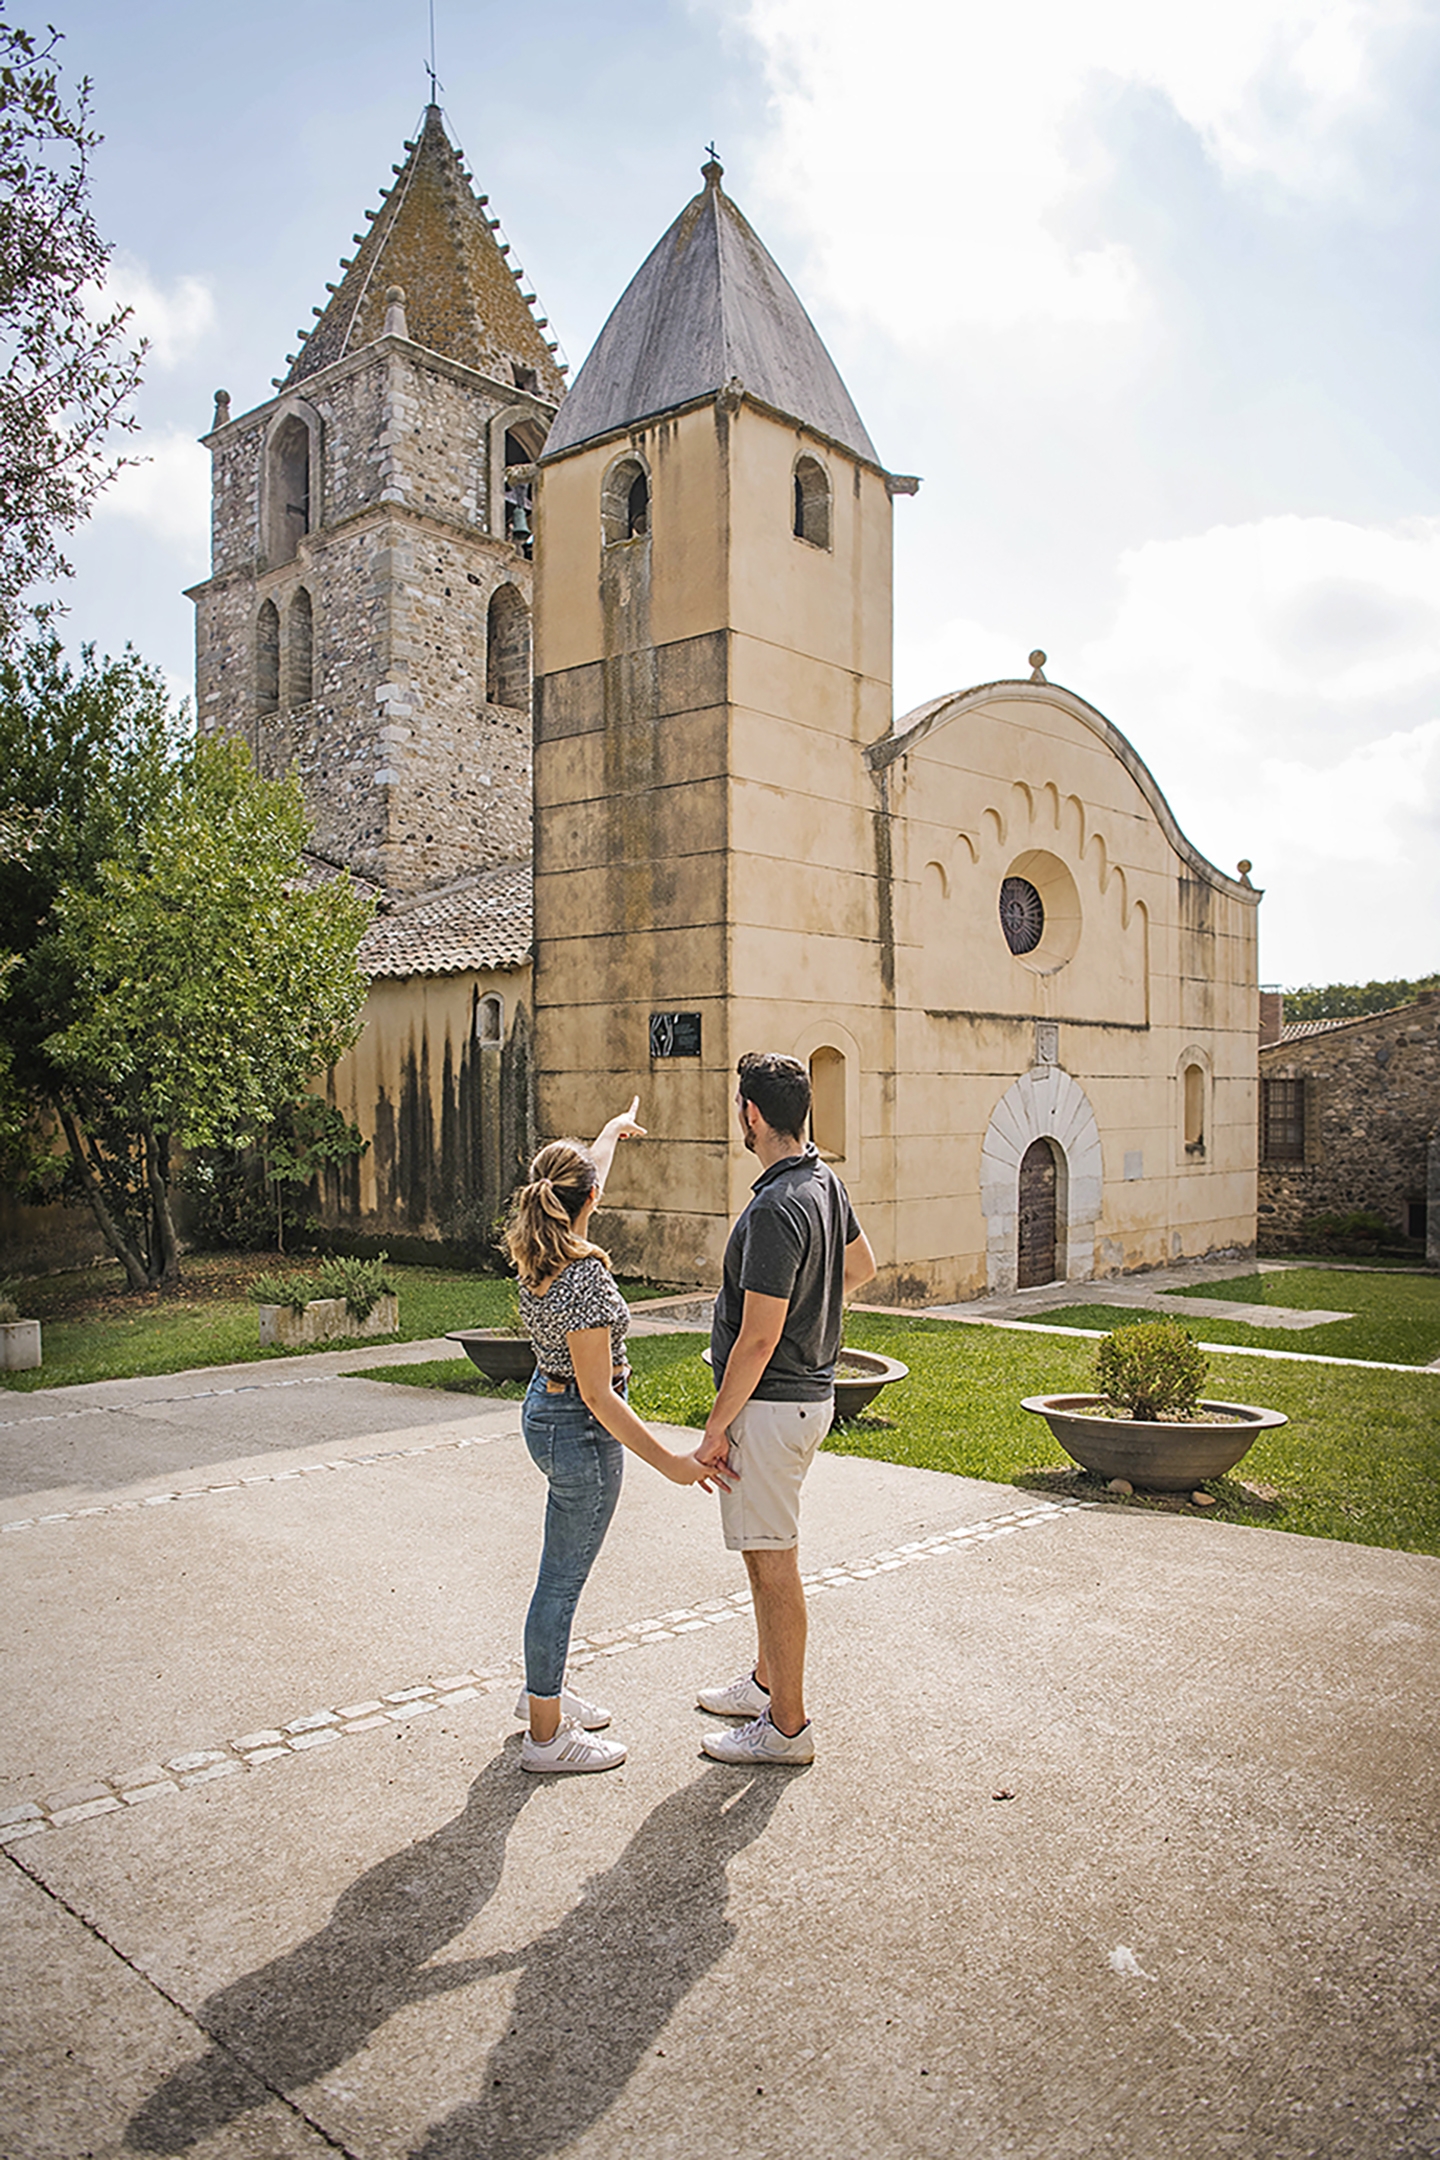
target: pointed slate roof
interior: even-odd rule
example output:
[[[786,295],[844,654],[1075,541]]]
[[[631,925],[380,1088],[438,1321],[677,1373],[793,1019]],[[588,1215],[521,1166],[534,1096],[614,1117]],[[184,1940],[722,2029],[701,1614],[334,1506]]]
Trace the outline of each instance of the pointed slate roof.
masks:
[[[546,341],[543,322],[522,295],[515,269],[506,260],[482,199],[473,194],[462,153],[450,144],[438,106],[426,108],[422,129],[355,254],[281,385],[287,390],[383,334],[388,287],[403,287],[409,338],[423,346],[508,384],[515,363],[534,372],[538,394],[557,403],[564,394],[564,381]]]
[[[702,170],[707,186],[687,206],[638,271],[604,327],[549,434],[546,458],[715,393],[737,378],[751,395],[878,466],[879,459],[842,379],[796,294],[744,217],[719,185],[723,170],[713,158]]]

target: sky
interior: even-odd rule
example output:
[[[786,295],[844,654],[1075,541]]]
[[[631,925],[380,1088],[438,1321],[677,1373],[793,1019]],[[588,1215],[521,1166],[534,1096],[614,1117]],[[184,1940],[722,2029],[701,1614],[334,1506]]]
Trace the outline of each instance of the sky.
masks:
[[[434,0],[439,103],[575,372],[635,269],[692,193],[712,138],[736,199],[807,304],[889,469],[923,476],[918,496],[896,501],[896,714],[942,692],[1027,673],[1031,648],[1047,651],[1047,675],[1096,705],[1135,744],[1192,842],[1227,873],[1245,857],[1260,888],[1261,980],[1285,985],[1421,975],[1440,967],[1440,293],[1433,271],[1440,214],[1440,8],[1429,0],[1020,0],[749,0],[550,0],[544,9]],[[47,0],[70,80],[89,74],[100,131],[92,202],[114,254],[110,281],[153,344],[138,408],[146,463],[121,476],[73,545],[66,641],[136,647],[186,693],[193,684],[193,611],[182,590],[208,572],[208,428],[218,385],[241,413],[264,401],[428,101],[429,0],[124,0]],[[9,21],[41,25],[24,0],[4,0]]]

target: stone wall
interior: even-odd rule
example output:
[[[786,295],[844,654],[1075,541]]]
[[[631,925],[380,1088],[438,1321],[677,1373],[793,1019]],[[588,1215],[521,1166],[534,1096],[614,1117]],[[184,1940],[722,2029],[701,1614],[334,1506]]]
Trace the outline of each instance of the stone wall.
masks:
[[[289,393],[217,429],[208,439],[214,465],[213,576],[197,589],[197,706],[201,730],[240,736],[267,774],[299,769],[318,851],[403,895],[526,852],[532,824],[528,668],[518,684],[515,656],[527,647],[532,574],[524,552],[490,529],[507,428],[541,440],[549,407],[391,335],[306,380],[303,397]],[[501,611],[507,651],[494,702],[487,696],[489,602],[502,586],[515,596]],[[275,448],[283,432],[308,446],[308,532],[284,499],[303,485]]]
[[[1262,1156],[1259,1179],[1259,1229],[1262,1251],[1298,1250],[1301,1223],[1317,1214],[1363,1210],[1380,1215],[1399,1235],[1424,1235],[1416,1209],[1427,1201],[1429,1137],[1440,1123],[1440,1004],[1430,992],[1413,1004],[1260,1049],[1260,1080],[1303,1080],[1305,1088],[1304,1162],[1269,1165]]]

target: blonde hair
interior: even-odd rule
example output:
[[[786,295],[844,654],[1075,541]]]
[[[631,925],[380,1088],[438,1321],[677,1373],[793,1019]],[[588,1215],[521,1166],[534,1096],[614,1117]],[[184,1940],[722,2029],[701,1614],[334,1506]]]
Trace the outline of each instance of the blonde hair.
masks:
[[[609,1256],[601,1248],[575,1233],[574,1222],[599,1181],[598,1167],[589,1152],[574,1140],[558,1140],[543,1146],[530,1165],[530,1182],[515,1193],[504,1237],[504,1244],[522,1285],[531,1291],[576,1259],[594,1255],[609,1268]]]

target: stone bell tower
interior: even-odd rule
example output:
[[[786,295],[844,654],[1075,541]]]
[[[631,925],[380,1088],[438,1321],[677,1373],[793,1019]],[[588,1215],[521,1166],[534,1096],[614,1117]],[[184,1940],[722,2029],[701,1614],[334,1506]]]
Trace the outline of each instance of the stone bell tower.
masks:
[[[526,853],[530,844],[530,498],[533,469],[565,387],[537,305],[433,104],[327,297],[268,401],[232,420],[228,393],[217,393],[213,425],[213,573],[190,593],[197,606],[197,706],[200,728],[242,737],[265,773],[299,769],[319,852],[402,895]]]
[[[826,1147],[859,1200],[889,1187],[884,1084],[863,1100],[858,1072],[878,1078],[895,1067],[884,836],[863,752],[891,723],[891,491],[915,486],[888,477],[839,375],[797,297],[732,200],[712,157],[703,186],[633,278],[563,405],[541,461],[538,496],[535,985],[541,1131],[590,1131],[637,1084],[653,1142],[627,1153],[602,1235],[618,1262],[666,1280],[716,1279],[727,1220],[746,1195],[753,1166],[733,1142],[733,1061],[748,1046],[809,1057],[835,1116]]]

